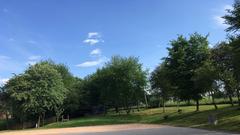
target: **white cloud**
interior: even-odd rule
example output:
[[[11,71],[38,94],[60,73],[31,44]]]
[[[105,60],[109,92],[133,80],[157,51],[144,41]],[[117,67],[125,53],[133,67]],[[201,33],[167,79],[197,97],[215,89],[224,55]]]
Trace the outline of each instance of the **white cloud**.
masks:
[[[233,10],[233,6],[231,5],[225,5],[224,7],[224,11],[229,10]]]
[[[96,44],[100,42],[98,39],[87,39],[82,42],[92,45]]]
[[[99,65],[109,60],[107,59],[109,58],[103,57],[100,58],[96,60],[83,62],[83,63],[76,65],[78,67],[91,67]]]
[[[102,36],[97,32],[89,32],[88,34],[88,38],[100,38]]]
[[[28,40],[27,43],[33,44],[37,44],[37,41],[33,40]]]
[[[32,56],[31,56],[27,59],[32,60],[38,60],[42,57],[39,55],[34,55]]]
[[[225,19],[222,18],[222,16],[214,16],[214,18],[212,19],[214,19],[216,24],[220,27],[225,28],[229,27],[227,26],[229,25],[225,24]]]
[[[4,55],[0,55],[0,60],[8,60],[12,58],[9,57]]]
[[[16,40],[14,38],[10,38],[9,37],[8,41],[12,42]]]
[[[99,49],[95,49],[91,51],[90,54],[91,55],[101,55],[101,50]]]
[[[38,62],[36,61],[29,61],[25,64],[30,65],[34,65]]]
[[[225,5],[221,8],[217,10],[214,10],[217,12],[216,15],[213,16],[213,21],[214,19],[215,23],[218,27],[226,29],[228,26],[229,25],[225,24],[225,19],[222,18],[222,15],[223,17],[226,13],[227,15],[227,10],[231,10],[234,8],[232,6],[227,4],[228,5]]]
[[[38,55],[34,55],[29,57],[28,56],[28,61],[25,63],[28,65],[35,65],[41,58],[42,57]]]
[[[102,63],[102,61],[100,58],[99,60],[93,61],[87,61],[77,65],[77,67],[90,67],[98,65]]]
[[[105,41],[101,38],[101,34],[97,32],[89,32],[88,35],[87,40],[86,38],[83,42],[87,44],[92,45],[102,42],[103,42]]]
[[[4,85],[5,84],[6,84],[9,79],[10,78],[0,78],[0,86]]]
[[[0,55],[0,73],[9,72],[16,72],[22,69],[21,64],[17,61],[15,61],[15,60],[8,56],[2,55]]]

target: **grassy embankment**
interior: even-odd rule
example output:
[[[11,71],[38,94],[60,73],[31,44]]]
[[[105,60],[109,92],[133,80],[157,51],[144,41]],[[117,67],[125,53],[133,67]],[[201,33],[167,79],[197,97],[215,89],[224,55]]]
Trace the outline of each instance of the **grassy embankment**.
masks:
[[[233,131],[240,132],[240,111],[239,107],[231,107],[228,105],[219,105],[219,110],[214,110],[213,105],[202,105],[199,112],[195,112],[195,106],[191,106],[181,107],[183,113],[178,113],[176,107],[167,107],[165,113],[162,113],[162,108],[152,109],[148,109],[137,112],[131,113],[130,115],[122,114],[121,115],[117,114],[109,114],[105,116],[97,116],[85,117],[71,120],[67,122],[59,123],[54,123],[47,125],[42,128],[52,128],[75,127],[79,126],[102,125],[112,124],[135,123],[143,123],[160,124],[178,126],[191,127],[218,130]],[[218,121],[218,125],[214,126],[208,124],[208,118],[209,114],[213,114],[217,116]],[[169,117],[166,119],[166,115]]]

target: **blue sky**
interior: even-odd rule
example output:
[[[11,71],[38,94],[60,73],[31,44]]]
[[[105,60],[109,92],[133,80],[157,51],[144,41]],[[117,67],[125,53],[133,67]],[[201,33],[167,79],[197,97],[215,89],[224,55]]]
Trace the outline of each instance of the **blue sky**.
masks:
[[[198,32],[202,34],[210,34],[209,40],[212,46],[221,40],[225,40],[226,34],[224,30],[227,26],[223,24],[224,20],[220,17],[225,14],[225,9],[231,8],[233,0],[137,0],[0,0],[0,84],[6,82],[6,80],[12,76],[12,73],[20,73],[24,71],[29,64],[33,64],[40,60],[51,59],[57,62],[66,64],[74,75],[79,77],[83,77],[93,72],[100,67],[114,55],[129,56],[134,56],[139,57],[141,63],[143,63],[143,67],[152,70],[159,63],[161,58],[167,55],[166,47],[169,47],[169,41],[176,38],[179,33],[187,36],[191,33]]]

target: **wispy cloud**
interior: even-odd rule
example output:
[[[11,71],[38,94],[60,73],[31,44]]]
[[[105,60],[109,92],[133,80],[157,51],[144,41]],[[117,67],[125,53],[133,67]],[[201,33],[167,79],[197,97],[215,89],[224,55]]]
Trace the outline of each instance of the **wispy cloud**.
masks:
[[[14,38],[10,38],[9,37],[8,41],[12,42],[16,40]]]
[[[20,63],[12,58],[8,56],[2,55],[0,55],[0,73],[11,73],[18,72],[22,70],[22,66],[21,63]]]
[[[0,86],[2,86],[8,82],[9,78],[0,78]]]
[[[28,60],[26,64],[29,65],[33,65],[37,63],[42,57],[39,55],[34,55],[29,57],[28,56]]]
[[[227,4],[225,5],[221,8],[217,10],[214,10],[217,12],[216,15],[213,16],[213,19],[216,25],[221,28],[225,28],[224,29],[228,27],[229,26],[225,23],[225,19],[222,18],[222,15],[223,17],[226,13],[227,15],[227,10],[231,10],[234,8],[230,5]]]
[[[2,55],[0,55],[0,61],[3,60],[7,60],[12,59],[8,56]]]
[[[77,65],[75,66],[79,67],[91,67],[103,64],[103,63],[108,61],[108,58],[106,57],[102,57],[98,59],[97,60],[87,61]]]
[[[88,34],[88,38],[100,38],[102,36],[97,32],[89,32]]]
[[[27,59],[32,60],[38,60],[42,57],[39,55],[34,55],[32,56],[31,56]]]
[[[99,43],[101,41],[98,39],[86,39],[82,42],[92,45]]]
[[[105,42],[104,41],[102,38],[101,34],[97,32],[89,32],[88,35],[87,40],[86,38],[83,42],[90,45],[94,45],[101,42]]]
[[[223,28],[227,28],[228,26],[229,25],[225,24],[225,19],[222,18],[222,16],[217,16],[219,15],[213,17],[213,19],[214,19],[216,24],[218,24],[216,25]]]
[[[224,6],[224,11],[229,10],[233,10],[233,6],[232,5],[228,5],[228,4]]]
[[[97,48],[97,49],[92,50],[90,53],[90,55],[101,55],[101,53],[102,53],[100,49]]]
[[[37,41],[33,40],[28,40],[27,43],[33,44],[37,44]]]

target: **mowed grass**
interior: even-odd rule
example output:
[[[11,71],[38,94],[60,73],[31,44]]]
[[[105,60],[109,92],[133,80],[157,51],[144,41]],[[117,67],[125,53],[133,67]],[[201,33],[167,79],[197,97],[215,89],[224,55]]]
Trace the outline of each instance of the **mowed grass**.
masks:
[[[94,116],[84,117],[76,119],[73,119],[67,122],[63,122],[48,124],[42,128],[52,128],[75,127],[81,126],[100,125],[120,124],[129,123],[140,123],[159,124],[177,126],[189,127],[209,129],[218,130],[233,131],[240,132],[240,110],[238,106],[232,107],[229,105],[218,105],[219,109],[216,111],[212,105],[200,105],[200,111],[196,112],[195,110],[195,106],[191,106],[181,107],[182,113],[177,113],[177,107],[167,107],[165,113],[162,112],[162,108],[150,109],[142,110],[139,112],[134,112],[128,115],[126,114],[116,114],[112,113],[105,116]],[[208,124],[208,116],[211,114],[216,115],[218,121],[218,125],[214,126]],[[166,115],[169,117],[166,119]]]

